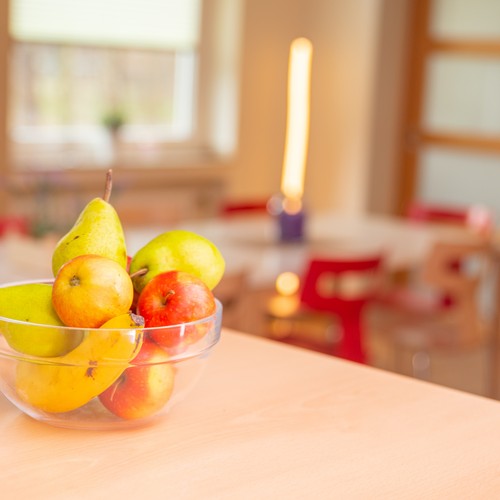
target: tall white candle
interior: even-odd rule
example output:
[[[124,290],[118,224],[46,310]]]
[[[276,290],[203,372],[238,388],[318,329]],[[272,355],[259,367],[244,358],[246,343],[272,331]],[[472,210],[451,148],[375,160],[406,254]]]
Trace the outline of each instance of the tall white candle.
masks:
[[[290,48],[288,82],[287,111],[287,119],[285,149],[281,183],[281,190],[286,199],[300,201],[303,194],[306,160],[308,146],[309,132],[310,98],[310,81],[312,50],[312,43],[307,38],[298,38],[293,41]]]

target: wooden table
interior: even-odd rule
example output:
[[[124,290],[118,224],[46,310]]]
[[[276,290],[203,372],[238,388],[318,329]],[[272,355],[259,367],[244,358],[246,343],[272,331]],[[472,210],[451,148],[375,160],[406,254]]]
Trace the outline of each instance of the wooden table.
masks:
[[[141,430],[109,432],[73,431],[53,428],[22,415],[5,400],[0,400],[0,496],[3,500],[20,499],[138,498],[213,499],[302,499],[306,498],[389,499],[500,498],[500,403],[258,338],[224,330],[221,342],[210,359],[203,379],[184,403],[176,407],[163,424]]]

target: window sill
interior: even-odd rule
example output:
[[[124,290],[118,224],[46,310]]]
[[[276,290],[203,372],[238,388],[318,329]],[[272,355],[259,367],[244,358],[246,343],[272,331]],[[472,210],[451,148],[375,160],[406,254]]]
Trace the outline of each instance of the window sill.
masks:
[[[43,189],[55,192],[67,190],[78,191],[93,191],[100,192],[104,184],[104,170],[113,169],[113,182],[116,189],[172,188],[178,186],[197,186],[205,184],[216,184],[223,187],[231,161],[228,157],[219,156],[207,149],[199,148],[131,148],[121,147],[100,161],[95,161],[95,157],[81,155],[73,148],[46,149],[23,147],[21,155],[19,146],[17,152],[13,150],[12,166],[7,177],[7,190],[11,193],[33,194]]]
[[[49,171],[90,170],[108,168],[141,168],[149,169],[184,168],[194,165],[204,165],[209,166],[215,163],[220,163],[225,160],[206,147],[174,144],[123,143],[116,140],[96,146],[81,144],[43,144],[11,143],[11,152],[13,171],[27,171],[36,172]]]
[[[102,195],[105,183],[105,170],[113,168],[113,185],[112,202],[126,226],[158,225],[165,226],[184,220],[208,217],[218,214],[226,187],[226,180],[230,164],[229,159],[194,150],[182,152],[178,150],[176,155],[158,156],[148,161],[139,156],[136,162],[132,156],[127,156],[124,161],[118,155],[111,161],[101,165],[80,163],[64,169],[52,168],[34,169],[26,168],[11,169],[5,180],[5,195],[11,212],[24,214],[41,226],[57,233],[62,232],[73,223],[84,204],[91,198]]]

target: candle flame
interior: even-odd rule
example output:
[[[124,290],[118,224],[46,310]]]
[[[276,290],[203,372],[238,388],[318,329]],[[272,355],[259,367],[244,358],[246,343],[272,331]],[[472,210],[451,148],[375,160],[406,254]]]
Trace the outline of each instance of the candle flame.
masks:
[[[287,120],[285,150],[281,186],[281,190],[285,197],[298,200],[302,199],[309,133],[310,95],[310,80],[312,49],[312,45],[310,41],[304,38],[298,38],[293,41],[290,49],[288,83],[287,110]]]

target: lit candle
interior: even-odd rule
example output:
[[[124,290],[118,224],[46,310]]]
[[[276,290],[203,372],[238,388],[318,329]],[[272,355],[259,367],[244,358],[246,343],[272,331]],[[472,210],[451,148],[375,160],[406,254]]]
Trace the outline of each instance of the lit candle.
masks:
[[[292,42],[290,49],[288,83],[287,110],[287,122],[284,159],[281,186],[281,190],[286,199],[302,200],[309,132],[310,96],[310,81],[312,50],[312,45],[310,41],[304,38],[298,38]]]
[[[298,38],[293,41],[290,48],[287,104],[287,120],[284,158],[281,183],[281,192],[284,197],[282,209],[279,217],[281,241],[299,241],[303,239],[304,214],[302,204],[306,161],[309,135],[310,95],[310,82],[312,51],[312,45],[310,41],[304,38]]]

